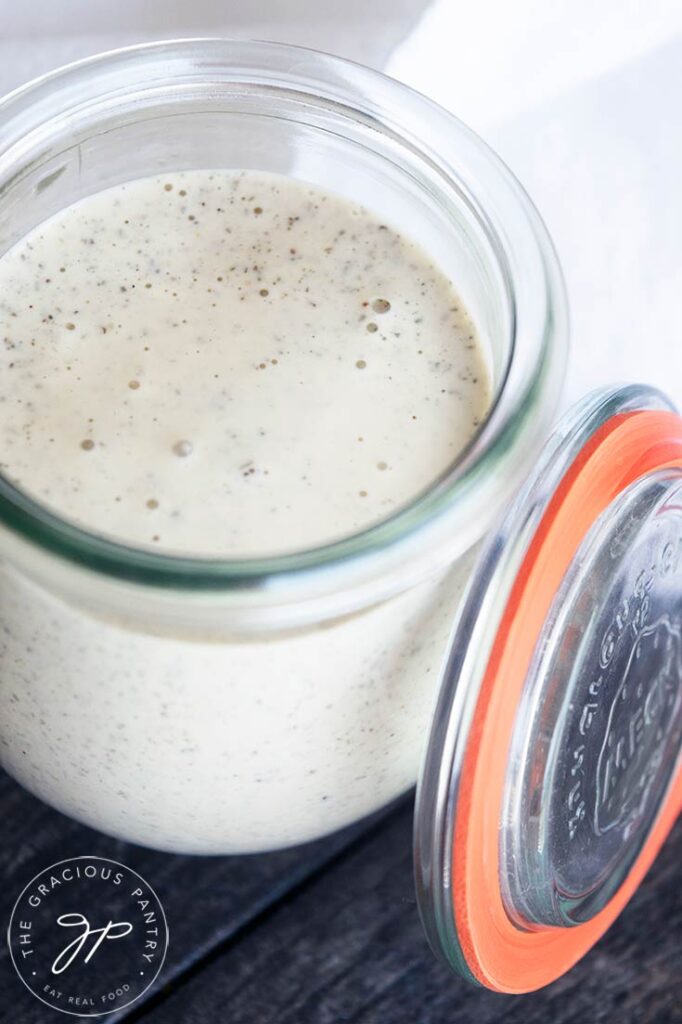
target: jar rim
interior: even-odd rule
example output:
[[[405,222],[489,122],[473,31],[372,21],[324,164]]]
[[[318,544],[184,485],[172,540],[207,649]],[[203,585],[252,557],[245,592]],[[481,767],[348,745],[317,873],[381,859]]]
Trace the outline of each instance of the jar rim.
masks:
[[[365,66],[313,50],[279,43],[207,38],[145,43],[96,55],[60,68],[18,88],[0,101],[0,157],[27,132],[70,110],[87,80],[88,99],[112,95],[126,87],[125,77],[134,66],[136,89],[176,74],[195,77],[210,74],[212,81],[241,82],[292,89],[371,119],[376,126],[416,140],[432,158],[435,153],[421,133],[421,122],[428,121],[430,138],[438,139],[437,162],[446,173],[460,160],[462,146],[476,165],[479,216],[486,218],[486,206],[479,197],[504,193],[500,203],[515,215],[487,225],[503,261],[513,248],[519,265],[532,267],[526,289],[537,305],[535,317],[537,356],[532,366],[520,367],[516,342],[520,311],[513,267],[506,274],[513,315],[511,357],[490,410],[469,443],[425,490],[381,521],[348,536],[304,550],[261,557],[223,559],[149,551],[92,532],[58,516],[0,476],[0,524],[29,545],[103,577],[177,591],[223,592],[287,586],[297,578],[305,582],[337,566],[352,567],[377,555],[377,565],[395,564],[406,557],[415,558],[444,535],[428,528],[447,514],[451,531],[457,528],[455,511],[470,503],[473,493],[483,500],[482,482],[502,463],[526,461],[554,414],[566,349],[567,317],[563,280],[551,240],[534,206],[509,169],[486,144],[453,115],[409,87]]]

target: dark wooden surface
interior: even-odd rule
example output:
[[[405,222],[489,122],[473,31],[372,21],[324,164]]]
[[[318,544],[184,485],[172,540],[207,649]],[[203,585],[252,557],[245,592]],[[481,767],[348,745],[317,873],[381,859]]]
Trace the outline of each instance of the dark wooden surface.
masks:
[[[610,933],[580,965],[548,989],[525,997],[503,997],[472,987],[450,975],[431,955],[422,936],[413,894],[411,859],[411,801],[407,799],[361,826],[310,846],[276,854],[239,858],[190,858],[154,853],[101,836],[44,807],[0,772],[0,816],[4,840],[0,854],[0,918],[5,930],[14,901],[25,884],[39,871],[58,860],[81,854],[111,857],[138,871],[153,885],[166,909],[171,938],[165,967],[154,989],[126,1010],[102,1019],[150,1024],[272,1024],[464,1024],[470,1022],[589,1024],[596,1022],[682,1024],[682,827],[671,837],[645,883]],[[60,1024],[67,1018],[36,1001],[15,975],[4,940],[0,956],[0,1024]]]

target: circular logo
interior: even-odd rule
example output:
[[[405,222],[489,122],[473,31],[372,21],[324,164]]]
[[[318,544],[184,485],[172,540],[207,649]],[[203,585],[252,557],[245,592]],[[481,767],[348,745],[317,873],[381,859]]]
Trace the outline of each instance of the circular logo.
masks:
[[[14,905],[8,929],[8,944],[13,963],[21,980],[37,998],[50,1007],[75,1016],[98,1016],[119,1010],[138,999],[153,983],[162,967],[168,946],[168,930],[163,908],[153,889],[141,876],[123,864],[100,857],[82,856],[59,862],[42,871],[26,886]]]

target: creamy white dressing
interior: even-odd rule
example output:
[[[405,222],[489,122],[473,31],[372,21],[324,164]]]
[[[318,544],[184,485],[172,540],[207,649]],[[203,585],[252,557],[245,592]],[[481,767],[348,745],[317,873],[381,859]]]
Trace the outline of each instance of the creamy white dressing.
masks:
[[[363,209],[317,189],[273,175],[198,170],[132,182],[83,200],[41,225],[0,259],[0,457],[4,472],[31,496],[91,530],[154,550],[242,556],[297,549],[353,532],[387,515],[429,485],[466,444],[487,409],[489,384],[473,327],[452,285],[422,250]],[[200,634],[157,635],[49,593],[4,565],[0,569],[0,755],[3,765],[30,790],[77,819],[124,838],[164,849],[204,853],[244,852],[302,842],[359,819],[409,788],[416,776],[449,631],[470,567],[466,557],[440,574],[383,603],[311,628],[208,640]],[[179,611],[192,596],[177,594]]]
[[[56,512],[96,532],[140,546],[206,555],[261,555],[309,547],[347,535],[380,520],[421,492],[452,462],[480,423],[489,402],[489,381],[473,326],[452,284],[420,248],[366,210],[339,197],[285,177],[252,172],[195,171],[133,181],[83,199],[36,228],[0,259],[0,460],[7,477]]]

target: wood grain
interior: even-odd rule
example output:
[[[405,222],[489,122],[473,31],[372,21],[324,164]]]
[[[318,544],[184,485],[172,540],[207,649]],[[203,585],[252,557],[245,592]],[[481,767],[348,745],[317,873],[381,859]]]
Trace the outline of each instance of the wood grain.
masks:
[[[171,857],[110,839],[78,825],[29,796],[5,776],[0,776],[0,812],[5,840],[0,851],[0,912],[5,923],[20,889],[36,872],[59,859],[85,853],[121,860],[149,880],[160,895],[170,923],[171,941],[161,987],[129,1008],[105,1019],[133,1024],[202,1024],[219,1020],[237,1024],[489,1024],[500,1021],[510,1024],[601,1024],[682,1024],[682,888],[678,877],[682,848],[682,826],[670,839],[647,880],[617,924],[592,953],[567,976],[541,992],[522,997],[503,997],[475,988],[452,976],[430,953],[423,937],[414,900],[411,857],[412,801],[402,801],[375,818],[323,842],[276,854],[238,858]],[[0,1022],[10,1024],[60,1024],[66,1018],[35,1000],[15,977],[4,943],[0,958]]]
[[[63,1024],[71,1018],[45,1007],[26,990],[14,971],[4,937],[13,904],[31,878],[49,865],[73,856],[94,855],[120,861],[139,873],[154,887],[164,907],[170,930],[169,950],[159,982],[166,987],[185,974],[262,913],[335,858],[392,812],[390,807],[362,823],[319,842],[272,854],[243,857],[187,857],[158,853],[108,837],[75,823],[28,794],[0,770],[0,818],[3,842],[0,846],[0,1014],[0,1024]],[[110,1024],[128,1018],[126,1010],[101,1018]],[[137,1013],[144,1007],[145,996],[133,1005]]]
[[[609,934],[572,972],[543,991],[522,997],[502,996],[478,989],[452,976],[429,952],[422,934],[413,895],[411,855],[411,809],[405,808],[296,893],[212,958],[211,962],[140,1017],[148,1024],[196,1024],[220,1019],[235,1024],[448,1024],[475,1022],[582,1024],[605,1022],[648,1024],[678,1024],[682,1019],[682,892],[678,871],[682,850],[682,827],[669,841],[645,883]]]

